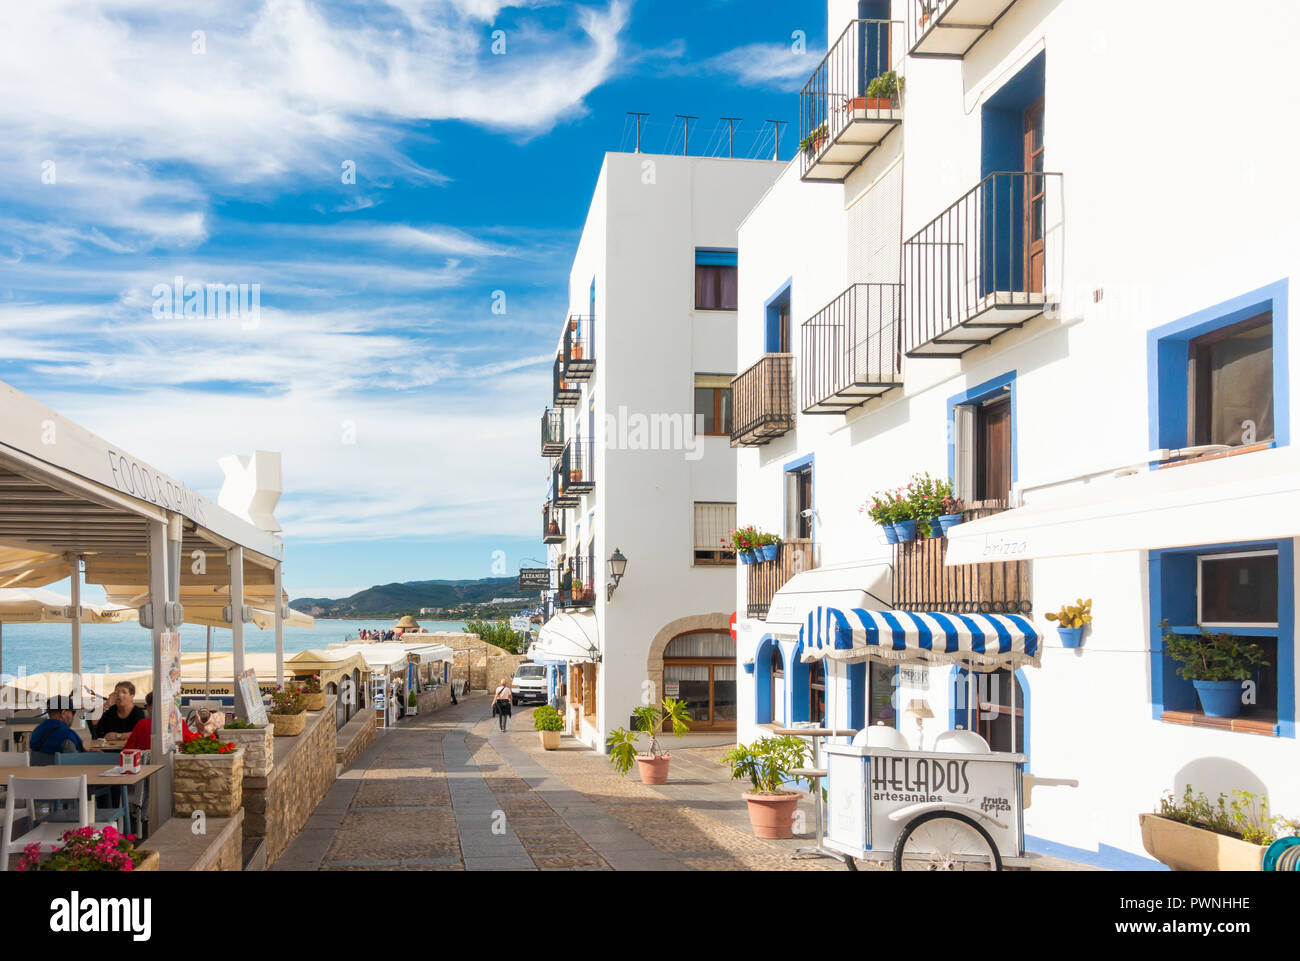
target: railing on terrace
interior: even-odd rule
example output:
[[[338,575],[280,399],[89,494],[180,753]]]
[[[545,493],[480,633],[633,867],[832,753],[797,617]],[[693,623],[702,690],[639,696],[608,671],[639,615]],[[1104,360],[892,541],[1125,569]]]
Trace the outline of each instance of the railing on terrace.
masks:
[[[570,440],[566,446],[560,460],[559,482],[564,496],[575,496],[588,493],[595,489],[594,474],[594,451],[590,438],[577,437]]]
[[[945,564],[947,537],[938,537],[893,545],[893,588],[895,609],[910,611],[934,611],[944,613],[1032,613],[1031,566],[1029,561],[1007,561],[950,566]],[[968,520],[1001,512],[1006,507],[1002,502],[990,501],[977,504],[963,513]]]
[[[564,372],[569,381],[586,382],[594,372],[595,368],[594,316],[570,315],[566,321],[563,350],[564,356]]]
[[[552,457],[559,456],[564,448],[563,411],[559,409],[546,408],[541,419],[541,456]]]
[[[894,56],[894,23],[887,20],[852,20],[828,51],[803,88],[800,97],[800,153],[802,179],[842,182],[880,143],[901,120],[900,102],[896,93],[883,97],[868,97],[872,81],[901,65],[901,59]]]
[[[795,420],[792,378],[794,355],[787,353],[766,354],[732,381],[733,424],[731,447],[755,447],[764,445],[794,428]]]
[[[567,490],[567,473],[563,467],[563,456],[557,458],[552,469],[550,488],[554,507],[562,509],[571,509],[579,507],[581,502],[579,493]]]
[[[778,560],[747,565],[747,617],[765,619],[774,596],[796,573],[816,568],[815,545],[811,539],[795,539],[782,542],[779,546]]]
[[[963,59],[981,38],[990,31],[1016,0],[907,0],[907,28],[909,55],[919,58],[950,59]]]
[[[581,389],[576,383],[568,380],[563,372],[563,353],[556,356],[553,372],[553,406],[575,408],[580,401]]]
[[[547,544],[563,544],[566,537],[564,511],[553,506],[552,502],[548,501],[543,506],[542,510],[543,542]]]
[[[801,327],[802,336],[799,383],[801,408],[805,414],[844,413],[902,384],[900,338],[902,326],[903,289],[901,284],[854,284]]]
[[[556,606],[562,608],[589,608],[595,606],[595,584],[586,555],[580,554],[570,558],[559,570],[558,588],[556,592]]]
[[[996,172],[989,175],[903,244],[906,329],[903,346],[908,356],[956,357],[1039,315],[1058,292],[1063,241],[1062,174],[1047,172]]]

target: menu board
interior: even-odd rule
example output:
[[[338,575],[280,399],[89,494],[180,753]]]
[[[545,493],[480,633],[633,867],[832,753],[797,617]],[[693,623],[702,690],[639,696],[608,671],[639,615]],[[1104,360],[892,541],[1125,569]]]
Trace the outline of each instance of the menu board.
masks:
[[[237,703],[241,701],[247,720],[251,723],[257,725],[264,725],[269,723],[266,707],[262,699],[261,691],[254,670],[250,668],[241,673],[237,680]]]
[[[161,752],[165,754],[171,752],[172,746],[182,740],[182,722],[180,710],[181,678],[181,648],[179,631],[166,631],[161,634],[161,672],[156,708],[165,711]]]

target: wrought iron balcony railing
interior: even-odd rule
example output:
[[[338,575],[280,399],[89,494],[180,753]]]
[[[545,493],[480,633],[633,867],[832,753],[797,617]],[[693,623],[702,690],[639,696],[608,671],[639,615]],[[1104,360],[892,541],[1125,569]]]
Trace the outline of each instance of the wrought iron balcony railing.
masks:
[[[580,507],[580,493],[568,490],[565,481],[568,475],[563,469],[563,458],[562,456],[554,462],[550,487],[551,495],[551,502],[555,508],[564,509],[570,509]]]
[[[564,450],[563,410],[548,408],[544,412],[541,419],[541,455],[547,457],[558,457]]]
[[[803,325],[799,382],[801,407],[805,414],[844,413],[902,384],[900,338],[902,326],[903,293],[901,284],[854,284]]]
[[[564,371],[566,378],[572,382],[585,382],[590,379],[595,369],[594,316],[571,315],[567,318],[563,341]]]
[[[575,497],[592,492],[595,488],[594,471],[594,450],[589,438],[576,437],[568,442],[560,459],[560,471],[558,477],[560,489],[566,497],[571,496]]]
[[[908,38],[909,54],[916,58],[963,59],[981,38],[990,31],[1016,0],[908,0]]]
[[[909,611],[935,611],[943,613],[1032,613],[1032,598],[1029,561],[1006,561],[949,566],[945,564],[947,537],[938,537],[893,545],[893,588],[895,609]],[[1002,502],[983,502],[964,512],[967,520],[1000,512],[1006,508]]]
[[[563,407],[574,408],[579,404],[581,396],[581,390],[578,384],[567,379],[563,369],[563,354],[557,354],[553,372],[553,406],[558,408]]]
[[[901,58],[894,58],[894,23],[886,20],[853,20],[842,33],[802,89],[800,101],[800,150],[801,178],[806,181],[843,182],[901,122],[900,81],[894,66],[901,66]]]
[[[956,357],[1041,314],[1059,295],[1063,241],[1062,174],[1045,172],[993,172],[903,244],[906,329],[903,346],[908,357]]]
[[[554,598],[557,608],[589,608],[595,606],[595,583],[586,555],[579,554],[572,557],[559,570],[559,585]]]
[[[747,573],[747,617],[766,619],[774,595],[797,573],[817,567],[814,542],[809,539],[794,539],[782,542],[779,546],[778,557],[775,561],[749,564],[745,569]]]
[[[755,447],[764,445],[793,429],[795,425],[792,375],[794,354],[766,354],[732,381],[733,424],[731,447]]]
[[[551,501],[545,502],[542,509],[543,537],[543,542],[547,544],[563,544],[566,538],[564,511],[556,508]]]

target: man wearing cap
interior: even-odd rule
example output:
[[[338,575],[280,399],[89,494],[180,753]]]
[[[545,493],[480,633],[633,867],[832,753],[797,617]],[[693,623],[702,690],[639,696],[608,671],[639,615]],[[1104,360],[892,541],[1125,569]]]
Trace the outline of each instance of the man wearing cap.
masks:
[[[50,699],[47,705],[47,718],[33,730],[28,739],[29,750],[45,753],[76,753],[85,751],[79,736],[71,727],[76,715],[72,697],[56,696]]]

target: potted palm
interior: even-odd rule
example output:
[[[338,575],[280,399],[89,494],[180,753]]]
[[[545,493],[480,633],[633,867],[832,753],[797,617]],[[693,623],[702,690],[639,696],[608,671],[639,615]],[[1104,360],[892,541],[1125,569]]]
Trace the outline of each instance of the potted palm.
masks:
[[[267,714],[274,727],[274,736],[296,736],[304,732],[306,721],[306,710],[303,692],[297,684],[286,684],[279,687],[271,696],[271,704]]]
[[[563,718],[557,710],[549,705],[541,705],[533,712],[534,725],[539,735],[539,741],[544,750],[556,750],[560,745],[561,734],[564,726]]]
[[[717,763],[730,765],[733,779],[750,779],[753,790],[744,794],[752,827],[756,838],[787,839],[793,836],[793,815],[801,795],[798,791],[786,790],[786,784],[804,779],[791,774],[806,764],[809,751],[804,741],[798,737],[783,735],[762,738],[750,745],[740,745],[727,752]]]
[[[690,716],[682,699],[664,698],[660,706],[646,705],[635,708],[633,714],[633,731],[619,728],[610,733],[606,741],[611,764],[624,776],[636,764],[642,782],[646,784],[661,784],[666,782],[672,756],[661,749],[656,734],[669,722],[673,734],[679,738],[689,731]],[[648,752],[642,755],[638,750],[638,741],[642,733],[649,736]]]
[[[1252,679],[1258,666],[1268,666],[1263,659],[1264,651],[1259,645],[1228,633],[1211,634],[1200,628],[1199,636],[1175,633],[1166,621],[1162,621],[1164,651],[1179,665],[1178,672],[1183,679],[1192,681],[1204,714],[1209,717],[1232,718],[1241,715],[1243,683]]]
[[[1057,623],[1058,631],[1063,647],[1074,650],[1079,647],[1084,627],[1091,622],[1091,599],[1085,600],[1079,598],[1075,605],[1063,605],[1059,612],[1046,614],[1046,618]]]

